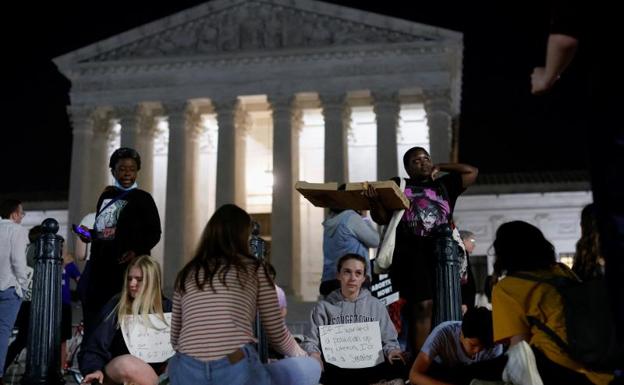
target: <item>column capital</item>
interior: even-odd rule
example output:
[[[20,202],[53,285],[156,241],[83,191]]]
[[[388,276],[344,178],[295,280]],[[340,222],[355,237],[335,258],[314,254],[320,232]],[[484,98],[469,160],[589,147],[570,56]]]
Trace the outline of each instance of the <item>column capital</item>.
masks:
[[[287,111],[290,112],[293,110],[293,106],[295,99],[293,95],[287,94],[289,95],[279,94],[275,94],[271,95],[268,95],[267,99],[270,105],[271,110],[274,118],[275,118],[276,113],[285,112]]]
[[[377,90],[371,92],[372,99],[374,105],[385,103],[399,104],[399,95],[397,91],[385,90]]]
[[[173,115],[185,115],[189,107],[189,104],[187,100],[169,100],[161,102],[163,110],[163,114],[168,116]]]
[[[239,105],[239,100],[235,97],[231,98],[219,98],[211,99],[211,103],[213,108],[217,115],[224,114],[234,114]]]
[[[194,112],[188,111],[186,114],[186,131],[190,140],[196,140],[204,133],[205,129],[204,122],[199,112],[195,111]]]
[[[338,107],[342,108],[346,105],[347,101],[347,96],[345,93],[337,92],[328,93],[330,92],[319,93],[319,99],[321,103],[321,108]]]
[[[94,125],[93,128],[95,134],[99,135],[110,136],[113,130],[115,116],[112,108],[108,107],[103,107],[96,109],[96,110],[93,116]]]
[[[428,90],[424,90],[424,108],[427,115],[443,113],[451,116],[452,110],[450,91],[447,89],[430,89]]]
[[[294,106],[292,112],[291,121],[291,125],[294,130],[299,134],[300,134],[303,128],[303,117],[304,113],[302,108],[298,106]]]
[[[395,115],[397,119],[399,114],[400,108],[400,100],[397,92],[393,91],[387,91],[383,90],[379,91],[372,91],[373,107],[374,111],[377,116],[382,115]]]
[[[114,115],[118,118],[122,120],[131,119],[135,119],[138,114],[139,110],[139,104],[120,104],[112,106]]]
[[[90,106],[80,105],[71,105],[67,107],[68,116],[70,120],[72,127],[73,133],[87,134],[91,134],[93,132],[94,122],[94,116],[95,108]]]

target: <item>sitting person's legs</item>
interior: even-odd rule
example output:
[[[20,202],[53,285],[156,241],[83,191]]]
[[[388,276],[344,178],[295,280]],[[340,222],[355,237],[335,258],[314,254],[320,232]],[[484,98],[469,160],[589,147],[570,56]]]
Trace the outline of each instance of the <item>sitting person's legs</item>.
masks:
[[[142,360],[129,354],[114,357],[106,366],[105,371],[106,376],[110,378],[113,382],[118,384],[131,383],[138,385],[155,385],[158,381],[158,377],[153,368]]]
[[[271,378],[276,385],[286,385],[290,384],[307,385],[317,385],[321,369],[317,360],[311,357],[290,357],[265,365],[266,368]]]
[[[340,368],[332,364],[324,363],[324,372],[320,382],[324,385],[340,385],[344,384],[365,385],[376,383],[382,380],[404,379],[407,378],[409,367],[401,362],[390,364],[386,361],[376,366],[368,368],[350,369]]]

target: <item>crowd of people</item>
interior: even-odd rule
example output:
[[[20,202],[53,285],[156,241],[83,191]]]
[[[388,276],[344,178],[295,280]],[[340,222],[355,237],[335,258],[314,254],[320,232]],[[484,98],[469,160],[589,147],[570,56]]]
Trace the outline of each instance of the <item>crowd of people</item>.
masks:
[[[218,208],[207,223],[193,255],[178,274],[171,299],[163,295],[160,265],[149,255],[161,235],[159,212],[150,194],[138,188],[136,181],[142,162],[137,151],[122,147],[112,154],[109,165],[116,185],[107,187],[98,200],[91,227],[87,222],[76,231],[81,242],[90,246],[89,258],[82,275],[64,249],[63,294],[63,341],[71,335],[70,278],[78,282],[86,333],[78,356],[85,383],[153,385],[165,378],[172,384],[385,384],[461,384],[509,380],[506,375],[514,346],[527,345],[543,384],[608,384],[617,372],[594,370],[571,355],[537,322],[547,326],[557,338],[567,343],[565,306],[556,288],[539,280],[561,277],[578,282],[602,279],[604,272],[594,206],[588,205],[581,214],[581,234],[572,270],[557,262],[554,248],[537,227],[519,220],[500,225],[493,245],[495,257],[491,310],[475,305],[475,282],[468,258],[475,245],[474,233],[457,230],[452,216],[456,200],[477,179],[478,169],[466,164],[434,164],[425,148],[413,147],[402,158],[408,177],[393,179],[409,200],[409,208],[397,212],[384,206],[373,186],[362,192],[369,201],[372,222],[364,212],[334,207],[324,222],[323,267],[319,301],[313,306],[303,341],[297,342],[287,327],[285,294],[275,283],[275,268],[265,261],[252,256],[249,245],[252,223],[249,213],[230,203]],[[25,327],[28,323],[28,269],[34,267],[33,246],[42,229],[34,227],[29,233],[19,224],[25,215],[20,201],[10,200],[0,204],[0,362],[0,377],[25,344]],[[443,227],[456,230],[465,262],[457,278],[461,282],[462,318],[432,325],[432,309],[437,306],[435,274],[439,256],[435,245]],[[382,301],[372,294],[370,285],[375,261],[369,257],[371,248],[382,247],[386,241],[393,244],[388,274],[400,297],[398,311],[408,333],[402,338],[397,329],[398,324]],[[374,325],[366,347],[380,346],[370,357],[347,362],[333,354],[338,349],[325,332],[343,326]],[[133,322],[167,334],[172,354],[151,360],[136,354],[130,336]],[[260,362],[253,327],[257,314],[274,352],[283,358]],[[9,336],[15,324],[20,332],[7,353]],[[383,228],[380,237],[372,221]],[[524,279],[522,274],[534,275],[537,280]],[[362,342],[359,336],[344,335],[355,340]],[[531,360],[522,363],[531,371]],[[358,349],[357,344],[339,349]]]

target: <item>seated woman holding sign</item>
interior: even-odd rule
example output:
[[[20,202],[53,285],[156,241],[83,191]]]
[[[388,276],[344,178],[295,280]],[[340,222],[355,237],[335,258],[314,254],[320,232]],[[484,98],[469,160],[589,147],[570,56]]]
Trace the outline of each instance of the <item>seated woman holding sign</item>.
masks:
[[[348,254],[339,259],[337,266],[340,288],[333,291],[315,306],[311,314],[311,327],[303,342],[303,348],[313,356],[321,358],[324,364],[324,371],[321,381],[324,385],[341,384],[403,384],[409,371],[397,340],[397,333],[383,303],[371,295],[370,291],[361,287],[366,278],[366,260],[362,256],[355,254]]]
[[[135,348],[133,341],[140,337],[135,331],[141,328],[156,329],[161,334],[166,334],[164,341],[168,341],[169,323],[166,319],[164,312],[170,312],[172,306],[170,301],[162,296],[161,285],[161,273],[159,263],[149,256],[143,255],[133,260],[126,269],[124,286],[120,294],[112,298],[102,310],[100,320],[93,332],[82,345],[79,355],[80,370],[85,376],[83,383],[90,383],[95,380],[103,384],[121,384],[130,383],[138,385],[155,385],[158,381],[158,374],[164,372],[167,356],[173,354],[171,347],[149,349],[143,352]],[[153,338],[151,343],[158,343]],[[157,359],[161,362],[150,362]]]

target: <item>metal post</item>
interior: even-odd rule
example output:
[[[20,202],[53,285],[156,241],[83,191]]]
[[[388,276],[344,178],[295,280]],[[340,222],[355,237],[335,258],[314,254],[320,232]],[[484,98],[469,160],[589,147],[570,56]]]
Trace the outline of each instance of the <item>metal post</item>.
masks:
[[[51,217],[42,222],[43,232],[36,244],[37,250],[33,278],[33,289],[27,348],[26,369],[22,384],[27,385],[64,384],[60,363],[62,294],[61,293],[62,265],[63,261],[62,254],[63,238],[57,234],[59,227],[58,222]]]
[[[260,233],[260,226],[256,221],[252,221],[252,235],[250,241],[250,251],[258,260],[264,260],[266,251],[265,242],[259,235]],[[260,361],[264,363],[268,363],[268,342],[266,334],[263,329],[259,313],[256,315],[255,326],[255,333],[258,343],[258,352]]]
[[[436,268],[436,281],[434,304],[434,311],[432,323],[432,328],[445,321],[456,320],[462,320],[461,303],[461,296],[459,271],[460,269],[459,248],[452,237],[452,231],[450,225],[443,225],[438,229],[435,250],[437,259]]]

